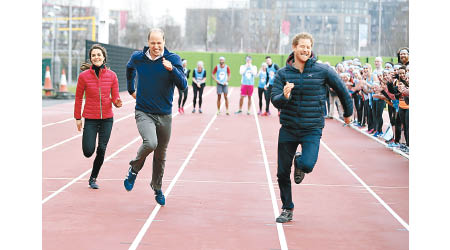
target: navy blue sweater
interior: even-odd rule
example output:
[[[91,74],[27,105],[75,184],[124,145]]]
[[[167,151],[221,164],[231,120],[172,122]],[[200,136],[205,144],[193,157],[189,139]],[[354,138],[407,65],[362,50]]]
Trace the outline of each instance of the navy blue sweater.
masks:
[[[330,86],[335,91],[341,102],[344,110],[344,117],[348,117],[352,115],[353,110],[352,101],[343,82],[332,68],[324,64],[316,63],[316,59],[313,55],[307,60],[302,74],[298,69],[293,66],[295,54],[291,53],[286,62],[287,65],[278,71],[275,76],[273,88],[271,94],[271,101],[276,108],[281,109],[280,118],[281,125],[289,129],[307,129],[305,130],[320,128],[324,128],[324,120],[326,96],[326,85]],[[284,97],[283,90],[286,82],[294,83],[294,87],[288,100]]]
[[[173,67],[172,72],[165,69],[162,63],[162,58],[160,58],[155,61],[150,60],[145,54],[149,47],[146,46],[142,51],[135,51],[127,64],[127,84],[128,92],[132,95],[135,91],[135,80],[136,72],[138,73],[138,77],[136,97],[136,109],[147,113],[163,115],[167,115],[172,113],[172,105],[174,89],[175,86],[181,90],[187,89],[187,81],[183,72],[182,63],[180,57],[174,53],[169,52],[165,47],[163,56],[165,59],[171,62]]]

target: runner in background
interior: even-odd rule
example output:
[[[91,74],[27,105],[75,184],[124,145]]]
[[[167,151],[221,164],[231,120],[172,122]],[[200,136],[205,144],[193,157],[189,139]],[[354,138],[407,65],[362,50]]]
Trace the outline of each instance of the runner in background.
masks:
[[[221,97],[222,93],[224,95],[226,110],[226,115],[229,115],[229,105],[227,96],[228,94],[228,82],[230,78],[230,74],[231,74],[229,66],[225,64],[225,58],[220,56],[219,60],[219,64],[215,66],[212,73],[212,77],[217,84],[216,88],[218,97],[217,98],[217,115],[221,114],[220,113],[221,101]]]
[[[271,115],[269,107],[270,105],[270,100],[271,92],[273,87],[274,79],[276,73],[279,69],[278,65],[273,63],[271,58],[270,56],[266,56],[266,60],[267,68],[266,72],[267,72],[266,82],[266,86],[263,88],[267,91],[267,95],[265,95],[266,101],[266,111],[261,115],[263,116],[267,116]]]
[[[268,94],[268,90],[266,90],[267,76],[268,78],[267,69],[267,63],[263,62],[260,69],[258,73],[259,80],[258,85],[258,92],[259,108],[258,115],[262,115],[262,105],[263,93],[266,102],[266,106],[268,106],[267,101]],[[269,103],[270,101],[270,96],[269,98]]]
[[[178,111],[180,114],[184,114],[184,106],[186,102],[188,94],[188,88],[184,89],[186,90],[182,90],[178,89],[179,96],[178,101]],[[186,77],[186,80],[188,80],[190,75],[190,69],[187,68],[187,60],[182,59],[183,72]]]
[[[247,56],[246,59],[246,64],[240,66],[240,74],[242,75],[241,82],[241,95],[239,103],[239,108],[237,112],[234,113],[237,114],[241,114],[242,112],[243,101],[246,95],[248,98],[248,104],[247,115],[250,115],[251,103],[251,97],[253,92],[254,84],[254,78],[257,74],[257,67],[253,65],[252,64],[252,60],[251,56]]]
[[[192,113],[196,112],[197,95],[198,95],[199,111],[199,113],[202,113],[201,107],[202,103],[202,97],[204,88],[206,84],[206,71],[204,68],[203,62],[198,60],[197,64],[197,68],[193,70],[192,81],[193,90],[194,94],[193,101],[193,108]]]

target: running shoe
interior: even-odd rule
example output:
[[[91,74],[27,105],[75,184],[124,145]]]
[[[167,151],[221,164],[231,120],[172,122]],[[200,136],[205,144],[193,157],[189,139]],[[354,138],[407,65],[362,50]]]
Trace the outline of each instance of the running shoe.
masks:
[[[265,112],[260,116],[268,116],[268,114],[269,113]]]
[[[387,146],[387,147],[391,148],[395,148],[393,147],[397,148],[401,146],[397,143],[393,142],[391,144],[390,142]]]
[[[383,132],[379,132],[378,137],[382,137],[383,136]]]
[[[299,165],[300,158],[301,156],[301,152],[296,152],[294,159],[294,180],[296,184],[300,184],[304,178],[305,176],[305,174],[301,169]]]
[[[400,144],[400,145],[399,149],[403,152],[409,154],[409,147],[403,144]]]
[[[265,112],[267,113],[267,116],[270,116],[271,115],[270,111]]]
[[[263,113],[260,111],[256,114],[261,115]]]
[[[376,137],[380,134],[379,133],[378,130],[377,132],[376,132],[371,136]]]
[[[136,179],[137,173],[136,173],[133,171],[131,165],[128,171],[128,174],[124,181],[124,186],[127,191],[131,191],[132,190]]]
[[[252,114],[248,111],[247,110],[247,115],[251,115]]]
[[[195,107],[192,111],[192,113],[195,113],[196,111]]]
[[[226,114],[226,115],[230,115],[229,111],[227,109]]]
[[[219,109],[216,114],[217,115],[221,115],[219,114],[221,113]]]
[[[279,223],[284,223],[292,220],[293,216],[293,209],[283,209],[282,212],[279,217],[276,218],[276,222]]]
[[[236,114],[241,114],[242,112],[242,110],[239,110],[234,113]]]
[[[161,190],[155,190],[155,198],[156,202],[162,206],[166,205],[165,204],[165,197]]]
[[[182,106],[180,109],[182,114],[184,114],[184,108]]]
[[[203,113],[201,109],[199,109],[199,113]]]
[[[178,113],[180,113],[181,115],[182,111],[181,113],[181,108],[178,108]]]
[[[371,129],[366,133],[371,134],[374,132],[374,129]]]
[[[90,188],[94,189],[98,189],[99,187],[96,183],[96,178],[90,178],[89,180],[89,184]]]

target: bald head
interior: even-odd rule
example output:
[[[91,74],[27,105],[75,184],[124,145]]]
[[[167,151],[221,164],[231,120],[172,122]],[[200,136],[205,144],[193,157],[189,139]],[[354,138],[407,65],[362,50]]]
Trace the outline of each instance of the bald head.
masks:
[[[148,36],[148,40],[150,40],[150,37],[152,33],[158,33],[162,38],[164,41],[164,31],[162,29],[158,28],[153,28],[149,31]]]

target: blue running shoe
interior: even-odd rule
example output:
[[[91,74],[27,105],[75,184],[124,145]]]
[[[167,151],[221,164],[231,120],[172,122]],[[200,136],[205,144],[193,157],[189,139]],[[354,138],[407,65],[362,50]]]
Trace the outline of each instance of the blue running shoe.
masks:
[[[162,194],[162,190],[156,190],[155,193],[155,198],[156,202],[162,206],[166,205],[165,204],[165,197],[163,193]]]
[[[99,189],[98,183],[97,185],[96,182],[96,178],[92,178],[92,176],[89,180],[89,184],[90,188],[95,189]]]
[[[378,131],[374,133],[373,136],[376,137],[380,134],[379,133]]]
[[[131,165],[128,171],[128,174],[124,181],[124,186],[127,191],[131,191],[132,190],[136,179],[137,173],[134,173],[132,170],[132,168]]]
[[[396,147],[395,148],[400,147],[401,146],[397,143],[393,142],[391,144],[390,142],[387,146],[390,148]]]

